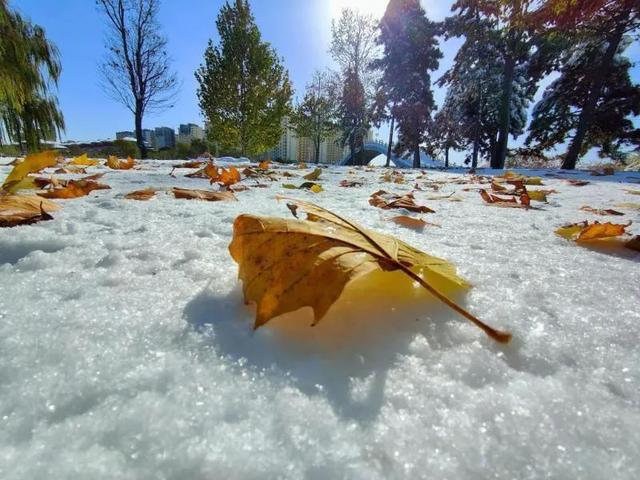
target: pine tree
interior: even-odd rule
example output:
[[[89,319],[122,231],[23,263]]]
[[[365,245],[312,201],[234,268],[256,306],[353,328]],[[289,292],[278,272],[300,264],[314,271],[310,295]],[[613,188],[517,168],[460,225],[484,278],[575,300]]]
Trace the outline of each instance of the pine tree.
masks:
[[[484,57],[481,61],[497,62],[500,67],[500,76],[498,118],[498,128],[497,137],[493,143],[491,153],[491,167],[503,169],[508,149],[508,137],[520,128],[512,128],[514,102],[520,105],[522,99],[513,100],[513,96],[519,94],[516,89],[524,89],[526,98],[532,98],[541,75],[546,69],[540,66],[546,50],[542,44],[544,40],[539,25],[535,24],[534,8],[538,3],[534,0],[457,0],[451,9],[458,13],[448,20],[448,32],[456,36],[467,36],[481,24],[485,32],[483,41],[489,42],[494,48],[494,58]],[[519,115],[527,111],[518,110]]]
[[[546,23],[555,34],[570,35],[577,43],[593,53],[584,52],[578,56],[586,55],[592,63],[579,62],[578,71],[573,71],[567,64],[566,72],[567,78],[584,76],[579,83],[582,91],[581,97],[572,110],[572,116],[577,115],[577,121],[573,122],[573,118],[557,118],[556,123],[570,123],[574,134],[562,166],[566,169],[574,169],[581,154],[585,153],[595,137],[609,138],[612,147],[604,147],[615,152],[616,144],[627,142],[623,137],[621,143],[612,135],[599,133],[598,118],[605,108],[606,98],[621,85],[626,83],[620,76],[620,72],[613,76],[610,71],[620,69],[618,54],[623,50],[626,35],[632,35],[640,26],[640,3],[636,0],[574,0],[570,2],[558,0],[547,0],[538,12],[538,21]],[[617,108],[616,120],[620,120],[621,111],[632,109],[634,92],[628,91],[624,109]],[[619,123],[615,128],[624,138],[629,128]],[[556,85],[557,89],[573,88],[569,81]],[[556,133],[563,131],[564,127],[556,126]],[[550,91],[547,104],[553,103]],[[538,118],[543,110],[550,111],[542,106]],[[557,108],[558,115],[562,111],[562,107]],[[606,143],[603,139],[600,144]]]
[[[342,134],[342,145],[348,145],[350,153],[349,164],[360,164],[363,160],[361,157],[363,150],[365,135],[370,127],[369,120],[371,116],[367,106],[365,90],[364,86],[357,74],[353,69],[348,69],[345,75],[339,109],[339,127]]]
[[[527,141],[527,146],[535,142],[537,150],[547,150],[565,142],[569,135],[577,130],[588,98],[591,93],[593,77],[593,66],[598,64],[603,52],[607,50],[607,43],[588,41],[575,44],[562,55],[560,77],[547,87],[542,99],[535,107]],[[607,73],[607,78],[600,92],[598,101],[591,114],[590,124],[582,139],[579,155],[584,155],[590,148],[599,147],[601,156],[607,156],[620,160],[623,156],[619,148],[625,145],[640,145],[640,129],[634,127],[631,117],[640,114],[640,86],[632,83],[629,72],[631,65],[630,60],[622,55],[631,42],[631,38],[627,36],[622,41]],[[564,164],[565,169],[572,165]]]
[[[336,121],[337,103],[332,93],[331,80],[328,73],[322,72],[316,72],[311,83],[307,86],[303,100],[295,109],[291,119],[294,130],[298,136],[311,139],[314,146],[314,162],[319,163],[321,144],[335,133],[337,129]]]
[[[200,108],[209,122],[209,136],[223,151],[244,156],[261,153],[273,147],[278,143],[282,131],[281,120],[289,113],[292,89],[287,72],[271,46],[262,40],[247,0],[236,0],[231,3],[227,2],[221,9],[216,23],[220,38],[219,46],[210,41],[205,54],[204,62],[195,74],[199,83],[198,94]]]
[[[430,72],[437,69],[442,55],[439,49],[436,36],[439,32],[439,26],[428,19],[418,0],[390,0],[380,24],[380,35],[378,41],[384,50],[382,58],[373,63],[383,72],[381,82],[392,105],[391,114],[398,122],[399,139],[395,152],[400,155],[408,152],[413,154],[413,168],[420,168],[420,146],[425,140],[425,135],[432,121],[431,115],[435,107],[431,83]]]
[[[459,115],[459,111],[454,104],[452,97],[447,96],[443,106],[436,114],[432,126],[427,135],[426,148],[428,154],[434,158],[444,154],[445,168],[449,168],[449,154],[450,150],[459,150],[463,148],[464,142],[462,132],[462,123]]]

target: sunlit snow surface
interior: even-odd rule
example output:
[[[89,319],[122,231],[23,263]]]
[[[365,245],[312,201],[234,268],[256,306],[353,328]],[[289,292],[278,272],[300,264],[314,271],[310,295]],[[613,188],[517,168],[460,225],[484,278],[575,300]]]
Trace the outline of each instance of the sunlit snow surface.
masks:
[[[0,479],[196,479],[233,478],[386,479],[390,478],[469,479],[640,479],[640,254],[630,252],[611,255],[578,247],[553,234],[564,223],[585,220],[635,221],[629,230],[639,235],[638,214],[628,209],[626,217],[595,217],[578,207],[614,208],[615,203],[640,201],[622,189],[640,189],[638,172],[602,178],[568,174],[593,181],[580,188],[546,177],[544,187],[558,190],[539,211],[485,207],[477,192],[448,184],[438,194],[456,191],[464,202],[424,201],[432,192],[416,192],[416,198],[437,211],[427,219],[442,226],[419,233],[383,220],[391,214],[369,206],[367,197],[375,190],[408,191],[415,182],[402,186],[380,183],[381,170],[348,176],[348,167],[324,170],[321,194],[292,191],[367,227],[396,236],[425,251],[452,261],[474,286],[464,300],[464,306],[492,325],[512,330],[516,340],[502,348],[450,310],[436,305],[418,305],[381,295],[358,301],[362,309],[311,330],[303,324],[286,333],[272,325],[252,333],[253,310],[243,304],[235,265],[228,252],[233,220],[240,212],[287,217],[290,211],[274,196],[293,192],[281,188],[281,182],[239,193],[237,203],[177,200],[163,192],[147,203],[122,199],[124,192],[149,187],[209,188],[205,180],[169,177],[170,162],[147,162],[139,171],[108,171],[103,180],[113,189],[92,192],[88,197],[67,201],[52,221],[0,231]],[[364,188],[340,188],[339,180],[365,178]],[[429,179],[453,178],[455,173],[428,172]],[[0,182],[10,169],[0,167]]]

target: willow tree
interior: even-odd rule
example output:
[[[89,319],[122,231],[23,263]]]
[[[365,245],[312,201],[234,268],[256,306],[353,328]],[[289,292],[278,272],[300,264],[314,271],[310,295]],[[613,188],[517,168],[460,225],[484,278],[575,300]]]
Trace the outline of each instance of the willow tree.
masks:
[[[30,151],[39,149],[41,140],[46,139],[55,139],[64,127],[64,120],[55,96],[51,93],[51,86],[57,86],[61,71],[58,50],[47,38],[43,29],[27,20],[9,8],[5,0],[0,0],[0,142],[4,139],[14,142]]]

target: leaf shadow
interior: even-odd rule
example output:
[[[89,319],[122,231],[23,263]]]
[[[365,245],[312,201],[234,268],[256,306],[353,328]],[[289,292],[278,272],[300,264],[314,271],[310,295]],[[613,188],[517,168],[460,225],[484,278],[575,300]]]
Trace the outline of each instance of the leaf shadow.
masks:
[[[402,355],[408,354],[411,343],[417,335],[431,336],[430,348],[448,348],[447,325],[433,325],[453,316],[428,296],[425,303],[425,294],[410,292],[411,299],[360,292],[345,295],[348,299],[338,301],[323,320],[315,327],[310,326],[312,317],[310,309],[303,309],[280,317],[254,332],[252,328],[255,308],[244,306],[241,288],[237,287],[230,292],[221,294],[207,288],[194,297],[184,309],[184,317],[187,323],[200,333],[204,346],[212,349],[221,357],[241,369],[253,369],[277,381],[284,381],[310,396],[324,396],[337,416],[364,424],[375,421],[384,405],[387,376]],[[435,340],[431,334],[435,330],[441,331],[441,341]],[[426,309],[429,313],[429,322],[424,322]],[[363,303],[365,294],[369,300]]]

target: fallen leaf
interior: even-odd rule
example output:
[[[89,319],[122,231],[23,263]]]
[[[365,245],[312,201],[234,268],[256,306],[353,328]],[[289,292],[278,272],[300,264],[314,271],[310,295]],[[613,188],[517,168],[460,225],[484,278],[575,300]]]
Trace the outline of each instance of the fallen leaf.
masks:
[[[401,208],[418,213],[435,213],[435,211],[425,206],[416,204],[413,195],[411,194],[400,195],[389,193],[383,190],[381,190],[372,194],[369,200],[370,205],[383,209],[390,209]]]
[[[54,167],[57,163],[57,153],[54,151],[46,151],[40,153],[29,155],[21,162],[16,164],[5,180],[0,189],[1,190],[7,193],[14,193],[16,188],[25,177],[30,173],[36,173],[48,167]]]
[[[590,182],[588,181],[583,180],[565,179],[565,183],[575,186],[584,186],[590,184]]]
[[[350,188],[363,186],[364,183],[359,181],[347,180],[346,179],[341,181],[339,185],[342,187]]]
[[[530,207],[529,197],[527,193],[523,193],[520,197],[520,204],[515,197],[510,197],[506,198],[497,196],[490,193],[483,189],[480,189],[480,194],[482,198],[486,204],[500,207],[517,208],[523,208],[527,209],[532,207]]]
[[[315,168],[314,171],[308,174],[303,176],[304,180],[314,181],[318,180],[321,175],[322,171],[323,170],[319,168]]]
[[[155,197],[156,190],[152,188],[146,188],[148,189],[139,190],[131,192],[125,195],[124,198],[133,200],[144,201],[150,200],[151,198]]]
[[[128,170],[133,168],[136,162],[130,156],[127,161],[121,160],[114,156],[109,156],[106,164],[109,168],[119,170]]]
[[[401,215],[390,218],[389,220],[399,225],[419,231],[423,231],[426,226],[435,226],[439,227],[439,225],[432,223],[426,221],[420,218],[416,218],[405,215]]]
[[[258,168],[261,170],[268,170],[271,162],[266,160],[259,163]]]
[[[177,169],[186,169],[201,168],[204,164],[204,162],[196,160],[192,161],[184,162],[182,163],[173,165],[172,168]]]
[[[87,195],[92,191],[97,190],[110,189],[110,186],[89,180],[68,180],[62,188],[57,188],[42,193],[38,193],[38,195],[44,198],[57,199],[70,199],[82,197]]]
[[[229,248],[232,257],[239,264],[239,278],[243,283],[244,301],[257,303],[255,329],[278,316],[307,306],[312,308],[314,316],[313,325],[317,324],[341,295],[346,285],[355,279],[377,271],[401,271],[446,304],[482,329],[495,340],[506,343],[511,339],[511,334],[493,329],[450,300],[442,291],[469,288],[468,284],[456,274],[454,266],[444,260],[426,254],[395,238],[362,228],[318,206],[297,200],[287,199],[307,213],[307,220],[289,220],[240,214],[234,221],[233,238]]]
[[[322,186],[316,183],[312,182],[305,182],[298,186],[297,186],[293,184],[282,184],[282,187],[288,189],[306,189],[311,191],[315,193],[319,193],[323,191],[323,190]]]
[[[41,221],[51,220],[53,218],[48,212],[56,211],[61,207],[52,202],[34,195],[0,195],[0,227],[11,227],[32,224]]]
[[[69,165],[82,166],[97,166],[99,162],[97,160],[89,159],[86,153],[75,158],[67,164]]]
[[[614,224],[609,222],[605,223],[593,222],[584,221],[584,222],[566,225],[557,229],[555,233],[560,236],[569,240],[573,240],[577,242],[586,242],[595,240],[608,239],[620,236],[626,234],[626,229],[631,225],[631,221],[627,224]]]
[[[59,168],[53,172],[56,174],[86,174],[86,168],[76,165],[67,165],[67,166]]]
[[[181,199],[215,201],[238,201],[232,191],[214,191],[196,190],[177,188],[178,187],[171,189],[176,199]]]
[[[625,244],[625,247],[632,250],[639,251],[640,251],[640,235],[634,237]]]
[[[596,209],[588,206],[584,206],[579,209],[582,211],[584,211],[598,215],[604,216],[607,215],[621,216],[625,214],[624,213],[611,209]]]
[[[638,190],[624,189],[625,192],[629,194],[636,195],[640,195],[640,190]]]

